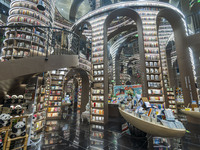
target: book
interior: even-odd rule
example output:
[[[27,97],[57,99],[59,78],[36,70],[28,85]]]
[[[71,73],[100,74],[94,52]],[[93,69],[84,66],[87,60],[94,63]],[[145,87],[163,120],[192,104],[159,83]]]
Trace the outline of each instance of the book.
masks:
[[[174,115],[171,109],[165,109],[164,113],[165,113],[166,120],[170,121],[168,120],[173,121],[175,120],[175,119]]]
[[[148,114],[148,116],[150,116],[152,112],[152,110],[154,109],[150,108]]]

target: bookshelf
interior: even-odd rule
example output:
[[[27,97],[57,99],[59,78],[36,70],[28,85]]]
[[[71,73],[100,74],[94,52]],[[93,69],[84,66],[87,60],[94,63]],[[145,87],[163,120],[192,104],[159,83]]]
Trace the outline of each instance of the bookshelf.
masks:
[[[63,91],[64,81],[67,70],[66,68],[60,68],[62,69],[54,70],[50,71],[49,74],[50,74],[49,81],[49,88],[47,92],[48,93],[48,97],[46,97],[45,105],[46,107],[46,118],[45,131],[44,146],[42,147],[46,148],[50,146],[56,145],[59,139],[59,137],[55,135],[59,135],[57,134],[56,134],[60,128],[59,122],[62,117],[62,107]]]
[[[39,77],[38,80],[38,85],[36,91],[36,100],[34,104],[34,110],[32,124],[32,133],[34,133],[31,138],[31,140],[36,140],[40,139],[40,137],[42,133],[44,130],[46,119],[46,110],[45,103],[48,96],[49,84],[49,78],[47,78],[47,72],[44,77]],[[44,85],[43,83],[44,81]]]
[[[63,94],[64,77],[66,73],[66,70],[64,69],[58,69],[60,70],[55,70],[51,71],[51,79],[50,77],[51,82],[49,94],[49,97],[47,111],[47,120],[56,119],[60,119],[61,117],[61,109]]]
[[[16,0],[11,2],[10,6],[9,16],[7,21],[7,25],[10,26],[18,26],[16,25],[23,26],[23,25],[27,27],[25,27],[7,28],[5,34],[5,40],[3,41],[4,45],[2,49],[2,61],[5,61],[11,59],[16,59],[25,57],[36,56],[45,56],[46,50],[47,40],[47,34],[45,30],[38,27],[30,27],[35,25],[38,26],[47,26],[52,25],[52,17],[51,17],[54,10],[52,5],[51,4],[49,0],[45,0],[44,2],[45,4],[46,10],[43,12],[37,9],[37,4],[38,0]]]
[[[173,30],[171,26],[166,20],[162,19],[158,31],[159,42],[160,52],[162,64],[163,71],[162,76],[163,74],[163,80],[165,89],[166,99],[166,107],[168,107],[173,110],[174,113],[177,113],[177,109],[175,97],[174,93],[174,89],[171,87],[170,83],[169,68],[168,63],[169,65],[167,58],[166,48],[168,43],[167,38],[168,40],[173,33]]]
[[[158,8],[140,7],[138,7],[136,11],[138,12],[142,19],[143,29],[144,46],[145,56],[146,80],[147,79],[148,94],[149,100],[152,103],[156,105],[159,104],[163,104],[165,101],[162,72],[162,63],[160,57],[159,43],[158,40],[157,35],[156,16],[159,10]]]
[[[77,78],[78,82],[78,95],[77,108],[80,109],[81,108],[81,104],[82,90],[82,79],[81,78]]]
[[[107,14],[104,14],[99,17],[91,19],[90,22],[93,30],[92,31],[92,56],[92,77],[93,86],[91,89],[91,113],[90,111],[91,117],[91,122],[93,123],[97,123],[104,124],[107,120],[107,119],[105,111],[106,111],[106,107],[107,99],[104,91],[105,91],[106,86],[104,86],[105,81],[105,77],[106,77],[104,72],[107,67],[104,66],[108,64],[105,64],[105,63],[104,56],[105,54],[103,48],[104,44],[103,37],[103,30],[101,30],[102,27],[107,16]]]

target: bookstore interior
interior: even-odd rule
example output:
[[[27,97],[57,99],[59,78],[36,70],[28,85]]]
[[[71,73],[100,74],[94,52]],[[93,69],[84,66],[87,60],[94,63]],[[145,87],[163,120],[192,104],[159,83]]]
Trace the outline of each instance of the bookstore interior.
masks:
[[[59,148],[70,150],[181,150],[200,150],[200,144],[200,20],[200,0],[0,0],[0,7],[0,115],[0,150],[55,150]]]

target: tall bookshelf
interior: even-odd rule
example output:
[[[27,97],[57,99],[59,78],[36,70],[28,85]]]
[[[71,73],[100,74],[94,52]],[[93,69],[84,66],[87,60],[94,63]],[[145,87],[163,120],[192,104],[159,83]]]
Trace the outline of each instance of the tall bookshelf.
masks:
[[[46,118],[45,139],[44,137],[44,148],[46,148],[57,145],[59,140],[58,131],[60,128],[59,121],[61,120],[62,116],[62,105],[63,93],[64,81],[67,70],[68,69],[62,68],[60,69],[51,71],[50,74],[50,80],[49,96],[47,97],[48,99],[44,102],[46,103],[45,106],[47,107]]]
[[[54,11],[54,6],[53,1],[48,0],[44,0],[44,2],[46,10],[43,12],[39,10],[38,10],[37,6],[38,0],[16,0],[11,2],[10,7],[9,16],[7,21],[7,25],[10,26],[26,26],[28,27],[8,28],[6,30],[5,35],[6,37],[3,43],[4,43],[4,47],[2,49],[2,61],[5,61],[10,59],[14,59],[32,56],[44,56],[46,52],[47,38],[47,34],[45,30],[41,28],[37,27],[30,27],[35,25],[38,26],[47,26],[52,25],[53,21],[52,15]]]
[[[55,70],[51,71],[51,83],[49,97],[47,112],[47,119],[51,120],[54,119],[60,119],[61,117],[61,110],[63,94],[64,79],[65,73],[66,75],[66,70],[64,69],[58,69],[60,70]]]
[[[105,85],[106,80],[105,71],[107,72],[107,68],[105,63],[104,56],[105,55],[103,47],[104,47],[103,35],[103,31],[101,27],[103,26],[105,19],[107,16],[107,14],[104,14],[97,18],[93,18],[90,22],[93,30],[92,33],[92,71],[93,80],[92,78],[93,84],[91,91],[91,113],[90,111],[91,117],[91,122],[94,123],[98,123],[103,124],[106,122],[107,122],[106,110],[107,110],[106,106],[108,106],[106,104],[108,100],[106,95],[104,91],[107,90]]]
[[[77,108],[80,109],[81,108],[81,104],[82,90],[82,79],[81,78],[77,78],[78,82],[78,95]]]
[[[162,75],[162,63],[160,59],[160,53],[157,35],[156,18],[157,12],[158,14],[159,9],[157,8],[140,7],[137,10],[140,15],[142,19],[143,29],[144,46],[145,54],[145,60],[146,74],[148,91],[148,95],[150,103],[152,103],[156,105],[159,104],[163,104],[164,102],[164,93]]]
[[[159,34],[159,42],[161,58],[163,71],[163,78],[165,90],[166,98],[166,102],[167,107],[168,107],[173,110],[174,113],[178,113],[177,112],[175,97],[174,92],[175,92],[173,88],[171,87],[170,82],[169,69],[168,63],[169,65],[167,58],[166,48],[168,43],[168,39],[173,35],[173,30],[170,24],[164,19],[162,19],[158,30]]]
[[[48,92],[46,93],[46,90],[49,88],[47,82],[48,84],[48,80],[45,75],[46,74],[42,74],[45,76],[41,77],[43,76],[38,77],[38,82],[36,90],[34,105],[33,110],[32,128],[31,131],[32,132],[31,136],[31,140],[38,140],[42,134],[44,130],[46,119],[46,110],[45,103],[46,95]]]

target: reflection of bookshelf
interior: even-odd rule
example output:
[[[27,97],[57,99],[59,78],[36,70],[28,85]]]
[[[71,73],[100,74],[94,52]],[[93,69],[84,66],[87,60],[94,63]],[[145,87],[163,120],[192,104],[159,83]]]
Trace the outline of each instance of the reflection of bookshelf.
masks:
[[[93,124],[90,128],[90,141],[91,143],[90,148],[93,149],[103,149],[102,145],[103,147],[104,145],[104,126],[99,125],[95,125]]]

